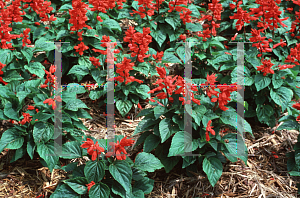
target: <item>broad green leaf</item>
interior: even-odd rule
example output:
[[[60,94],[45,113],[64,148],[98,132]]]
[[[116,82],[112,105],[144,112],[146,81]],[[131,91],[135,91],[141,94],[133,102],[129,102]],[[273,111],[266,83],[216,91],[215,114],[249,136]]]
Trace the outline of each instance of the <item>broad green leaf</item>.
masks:
[[[70,159],[81,158],[83,154],[82,153],[81,143],[77,141],[70,141],[72,142],[67,142],[63,144],[62,149],[62,156],[59,157],[66,159]]]
[[[105,174],[105,163],[102,161],[95,161],[89,160],[91,161],[88,161],[84,169],[84,173],[89,183],[92,181],[95,181],[93,182],[97,183],[102,180]]]
[[[147,153],[149,153],[154,149],[155,149],[160,142],[160,137],[157,136],[153,134],[150,134],[145,140],[143,147],[143,151]]]
[[[130,191],[130,187],[132,178],[132,171],[130,165],[126,162],[122,160],[118,160],[109,166],[109,171],[115,180],[118,181],[127,192]]]
[[[50,197],[53,198],[71,198],[69,197],[76,198],[80,198],[81,196],[79,195],[74,191],[66,184],[61,184],[63,185],[58,186],[54,192]]]
[[[129,112],[133,105],[131,101],[127,100],[126,101],[118,100],[116,103],[116,107],[122,116],[123,117]]]
[[[142,190],[144,194],[148,194],[152,192],[154,185],[154,180],[150,179],[146,177],[144,177],[144,178],[140,180],[137,182],[135,182],[133,188],[134,188]]]
[[[161,169],[163,166],[160,161],[160,160],[156,158],[153,154],[149,153],[141,152],[136,156],[134,166],[135,167],[143,171],[152,172],[153,172],[158,169]]]
[[[263,89],[268,86],[271,82],[271,79],[269,77],[265,76],[262,75],[264,74],[259,74],[255,75],[255,86],[258,92],[259,91]]]
[[[54,144],[54,142],[52,141],[50,142],[45,143],[47,144],[39,143],[41,144],[37,144],[37,151],[40,157],[45,160],[50,171],[52,174],[52,171],[57,163],[59,159],[59,157],[55,151]]]
[[[247,163],[248,155],[248,151],[246,146],[245,143],[240,135],[235,133],[229,133],[222,137],[222,141],[223,141],[225,146],[229,152],[229,153],[227,156],[229,155],[233,157],[237,157],[244,161],[246,165]],[[228,143],[225,142],[226,139]]]
[[[206,106],[200,105],[199,107],[199,105],[195,107],[192,111],[192,116],[195,120],[195,121],[198,125],[199,127],[200,125],[200,121],[201,121],[203,116],[207,111],[205,107]]]
[[[258,118],[260,122],[264,122],[269,120],[270,119],[274,119],[274,112],[273,108],[269,105],[262,105],[258,104],[256,109],[257,115]]]
[[[26,152],[26,144],[24,147],[24,145],[20,148],[18,148],[15,152],[15,153],[10,161],[10,163],[12,163],[23,157]]]
[[[219,159],[218,159],[214,157],[209,157],[211,158],[205,158],[203,162],[203,171],[207,174],[210,184],[214,187],[217,182],[221,176],[222,174],[223,168],[222,164]]]
[[[148,93],[150,90],[149,86],[145,85],[146,84],[141,84],[141,86],[140,84],[138,88],[136,88],[136,90],[137,92],[142,99],[145,99],[150,98],[150,94]]]
[[[221,121],[225,124],[228,124],[236,128],[241,134],[245,131],[246,132],[248,132],[253,136],[251,127],[249,123],[243,118],[238,114],[237,114],[236,110],[231,107],[227,110],[222,112],[222,116],[220,117]],[[239,122],[240,121],[244,121],[244,127],[241,125],[243,124]],[[239,119],[239,120],[238,122],[237,117],[238,115]],[[206,126],[205,124],[204,126]]]
[[[173,157],[167,157],[169,150],[169,146],[164,144],[163,146],[158,145],[156,149],[155,150],[155,154],[163,165],[164,169],[165,169],[166,173],[169,173],[179,161],[181,157],[177,156]]]
[[[110,192],[110,188],[105,184],[101,182],[99,183],[98,183],[92,186],[89,192],[89,197],[92,198],[100,198],[98,197],[105,198],[109,198]]]
[[[79,108],[88,108],[85,103],[84,103],[79,99],[72,99],[68,101],[65,107],[67,109],[73,111],[78,111]]]
[[[68,179],[64,181],[63,182],[69,186],[71,188],[77,193],[81,195],[86,194],[87,190],[88,190],[86,184],[88,184],[87,181],[88,180],[84,177],[78,177],[76,178]]]
[[[83,85],[80,85],[76,83],[71,83],[67,85],[67,92],[72,92],[77,94],[81,94],[86,92],[86,91]]]
[[[277,89],[271,89],[270,94],[270,95],[273,100],[277,105],[281,106],[282,110],[283,113],[288,106],[289,100],[290,102],[293,96],[293,91],[290,89],[285,87],[281,87]]]
[[[165,142],[173,133],[173,131],[171,129],[171,120],[168,118],[161,120],[159,124],[159,130],[161,138],[161,143]]]
[[[13,54],[11,50],[7,49],[2,49],[0,53],[0,63],[5,64],[6,64],[7,67],[8,65],[12,60],[13,58]]]
[[[54,42],[49,42],[46,38],[42,37],[40,37],[35,43],[34,51],[32,52],[45,51],[51,51],[55,49],[55,45]]]
[[[89,72],[88,67],[87,67],[84,65],[74,65],[70,70],[68,74],[68,75],[70,74],[74,74],[84,76],[88,74]]]
[[[157,42],[159,44],[160,48],[164,42],[165,41],[167,37],[165,32],[160,29],[156,30],[152,30],[150,34]]]
[[[33,53],[31,48],[27,47],[23,48],[25,49],[21,49],[22,54],[24,55],[27,60],[28,65],[29,64],[33,56]]]
[[[48,123],[41,122],[37,122],[34,126],[33,131],[34,142],[37,144],[44,142],[44,143],[48,141],[52,138],[53,138],[54,132],[54,126],[52,124]]]
[[[102,25],[107,27],[113,30],[119,30],[117,31],[122,32],[122,30],[118,22],[112,19],[107,19],[103,21]]]
[[[11,102],[8,102],[4,107],[4,115],[11,119],[15,120],[19,120],[18,114],[19,112],[17,108],[13,106]]]
[[[186,152],[192,152],[193,148],[193,144],[191,135],[188,133],[183,131],[179,131],[173,136],[170,149],[169,148],[169,152],[168,157],[179,155]]]

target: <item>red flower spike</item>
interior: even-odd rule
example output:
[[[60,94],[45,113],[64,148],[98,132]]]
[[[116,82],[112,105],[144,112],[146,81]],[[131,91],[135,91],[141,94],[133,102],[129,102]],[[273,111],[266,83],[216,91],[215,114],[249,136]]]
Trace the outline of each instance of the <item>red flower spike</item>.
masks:
[[[88,184],[86,184],[86,185],[88,189],[88,193],[90,189],[94,184],[95,186],[95,182],[93,181],[92,181]]]

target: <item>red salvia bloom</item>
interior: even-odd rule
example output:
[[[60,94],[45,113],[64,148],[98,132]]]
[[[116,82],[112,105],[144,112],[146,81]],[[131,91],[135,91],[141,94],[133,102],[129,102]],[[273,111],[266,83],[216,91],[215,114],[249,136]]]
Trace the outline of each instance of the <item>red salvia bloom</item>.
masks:
[[[262,74],[265,76],[269,73],[274,74],[274,71],[270,68],[275,64],[271,63],[271,62],[270,58],[269,60],[266,60],[262,59],[262,61],[263,65],[259,66],[256,67],[258,68],[257,71],[261,71],[265,73]]]
[[[30,110],[34,110],[35,109],[34,106],[31,106],[29,104],[27,109]]]
[[[82,42],[76,46],[74,46],[74,50],[75,48],[77,53],[78,51],[80,55],[83,55],[83,51],[87,50],[88,49],[90,48],[87,46]]]
[[[90,189],[94,184],[95,186],[95,182],[93,181],[92,181],[88,184],[86,184],[86,185],[88,189],[88,193]]]
[[[126,159],[126,155],[127,153],[124,147],[126,146],[130,146],[134,144],[134,140],[132,139],[127,139],[127,136],[125,136],[120,142],[120,144],[118,140],[117,143],[111,142],[110,143],[110,144],[112,147],[113,152],[109,152],[106,154],[106,158],[107,157],[113,156],[112,155],[114,151],[116,154],[116,158],[119,160],[124,160]]]
[[[29,122],[33,119],[30,119],[32,116],[31,117],[29,113],[22,113],[22,114],[24,118],[24,119],[19,123],[23,125],[27,122]]]
[[[70,27],[71,32],[72,31],[77,31],[81,29],[83,29],[83,27],[88,27],[86,28],[91,29],[93,28],[85,24],[85,20],[86,22],[88,19],[86,16],[86,12],[88,11],[84,8],[87,8],[88,10],[88,5],[83,2],[80,1],[82,0],[72,0],[72,5],[73,9],[69,9],[70,16],[69,23],[73,24],[74,25]]]
[[[88,138],[87,137],[87,141],[83,141],[84,143],[80,146],[83,148],[87,148],[87,150],[88,154],[92,156],[92,160],[94,161],[96,160],[98,155],[105,151],[106,150],[98,145],[98,140],[95,145],[94,142],[92,139]]]

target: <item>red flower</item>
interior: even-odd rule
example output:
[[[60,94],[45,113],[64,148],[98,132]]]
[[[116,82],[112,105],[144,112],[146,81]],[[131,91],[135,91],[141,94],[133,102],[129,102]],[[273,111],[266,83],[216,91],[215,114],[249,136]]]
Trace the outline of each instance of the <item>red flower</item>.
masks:
[[[24,118],[20,123],[23,125],[27,122],[29,122],[33,119],[30,119],[32,116],[31,117],[29,113],[22,113],[22,114]]]
[[[80,146],[83,148],[88,148],[87,151],[89,155],[92,155],[92,159],[94,162],[97,158],[98,154],[100,154],[106,150],[98,145],[98,140],[95,145],[94,142],[92,139],[88,138],[87,137],[87,141],[83,141],[85,142]]]
[[[33,110],[34,108],[34,106],[31,106],[29,104],[27,109],[29,110]]]
[[[134,144],[134,140],[132,139],[126,139],[127,137],[126,135],[120,142],[120,144],[118,140],[117,143],[111,142],[110,143],[110,144],[112,147],[113,152],[110,152],[109,151],[106,155],[106,157],[108,157],[112,156],[112,155],[114,151],[115,154],[116,152],[116,158],[119,160],[124,160],[126,159],[126,155],[127,153],[124,147],[126,146],[130,146]],[[123,154],[121,153],[122,151],[123,153]]]
[[[270,68],[275,64],[271,63],[271,62],[270,58],[269,60],[266,60],[262,59],[262,61],[263,65],[259,66],[256,67],[258,68],[257,71],[261,71],[265,73],[262,74],[265,76],[269,73],[274,74],[274,71]]]
[[[95,182],[93,181],[92,181],[88,184],[86,184],[86,185],[88,189],[88,193],[90,189],[94,184],[95,186]]]
[[[213,135],[215,135],[215,131],[211,128],[214,128],[214,126],[210,126],[212,122],[210,119],[207,125],[206,130],[207,131],[208,131]]]
[[[83,55],[83,51],[87,50],[88,49],[90,48],[87,46],[82,42],[76,46],[74,46],[74,50],[75,48],[77,53],[78,51],[80,55]]]

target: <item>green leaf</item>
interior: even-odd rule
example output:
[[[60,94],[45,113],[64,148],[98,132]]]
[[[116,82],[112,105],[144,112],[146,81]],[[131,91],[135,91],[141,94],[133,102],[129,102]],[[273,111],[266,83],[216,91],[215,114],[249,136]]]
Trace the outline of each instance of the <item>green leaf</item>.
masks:
[[[171,130],[171,120],[168,118],[161,120],[159,124],[159,130],[161,138],[161,143],[165,142],[173,133],[174,131]]]
[[[1,49],[0,56],[0,63],[5,64],[6,64],[7,67],[8,65],[13,59],[13,52],[12,54],[11,50],[7,49]]]
[[[34,53],[40,51],[45,51],[45,52],[54,50],[55,49],[55,45],[54,42],[49,42],[46,38],[42,37],[40,37],[35,43],[34,51],[33,51]]]
[[[167,173],[169,173],[179,161],[180,159],[180,157],[179,156],[173,157],[167,157],[169,150],[169,145],[164,144],[163,146],[158,145],[156,149],[155,150],[155,154],[159,159],[163,165],[166,172]]]
[[[200,105],[196,106],[196,108],[192,110],[192,116],[195,120],[195,121],[198,125],[199,127],[200,125],[200,121],[201,121],[203,116],[207,111],[205,107],[205,106],[202,105],[198,106]]]
[[[282,112],[284,112],[288,105],[288,104],[291,100],[293,95],[293,91],[291,89],[284,87],[280,87],[280,88],[273,90],[275,89],[271,89],[270,94],[270,95],[273,100],[277,105],[281,106],[282,110]]]
[[[248,151],[244,141],[243,142],[243,138],[238,134],[234,133],[229,133],[222,137],[222,140],[229,153],[229,154],[226,155],[226,157],[228,156],[237,157],[244,161],[246,165],[247,163],[248,155]],[[225,143],[225,140],[228,140],[228,143]]]
[[[48,123],[41,122],[37,122],[34,126],[33,131],[34,142],[37,144],[44,142],[44,143],[48,141],[52,138],[53,138],[54,132],[54,126],[52,124]]]
[[[82,153],[81,143],[77,141],[72,141],[70,142],[65,142],[67,143],[63,144],[62,149],[62,156],[59,157],[66,159],[70,159],[81,158],[83,154]]]
[[[223,44],[219,41],[213,40],[215,41],[212,41],[208,44],[211,46],[215,46],[224,50],[225,48]]]
[[[119,30],[117,31],[122,32],[122,30],[118,22],[112,19],[108,19],[104,20],[102,25],[105,27],[107,27],[113,30]]]
[[[89,72],[88,67],[87,67],[84,65],[74,65],[70,70],[68,74],[68,75],[70,74],[74,74],[84,76],[88,74]]]
[[[143,151],[147,153],[149,153],[154,149],[155,149],[160,142],[160,137],[157,136],[153,134],[150,134],[145,140],[143,147]]]
[[[87,181],[88,180],[84,177],[78,177],[76,178],[68,179],[64,181],[63,182],[69,186],[71,188],[77,193],[81,195],[82,195],[86,194],[87,190],[88,190],[86,184],[88,184]]]
[[[152,30],[150,34],[157,42],[159,44],[160,48],[166,39],[167,37],[167,36],[165,32],[160,29],[156,30]]]
[[[223,168],[222,164],[219,159],[218,159],[214,157],[206,158],[206,156],[203,162],[203,171],[207,174],[210,184],[214,187],[217,182],[221,176],[222,174]]]
[[[261,123],[262,121],[262,123],[274,118],[273,115],[274,115],[274,111],[272,107],[269,105],[262,105],[258,104],[256,109],[257,115],[258,118]]]
[[[10,161],[10,163],[12,163],[23,157],[26,152],[26,146],[22,146],[21,148],[18,148]]]
[[[149,86],[145,85],[146,84],[141,84],[141,86],[140,84],[138,88],[136,88],[136,90],[137,92],[142,99],[145,99],[150,98],[150,94],[148,93],[150,90]]]
[[[74,198],[78,198],[82,197],[75,192],[66,184],[61,184],[63,185],[58,186],[55,191],[50,197],[53,198],[70,198],[70,197]]]
[[[161,121],[159,120],[158,120],[150,118],[145,118],[141,120],[138,124],[138,125],[135,130],[134,135],[138,133],[143,132],[149,127],[155,125],[159,122]]]
[[[86,91],[83,85],[80,85],[76,83],[71,83],[67,85],[67,92],[72,92],[77,94],[81,94],[86,93]]]
[[[188,30],[192,32],[198,32],[203,30],[202,25],[199,23],[186,23],[186,30]]]
[[[109,198],[110,192],[110,188],[105,184],[101,182],[100,183],[96,183],[96,184],[92,186],[89,192],[89,197],[92,198],[100,198],[98,197],[105,198]]]
[[[4,132],[1,137],[0,144],[0,152],[1,152],[5,149],[3,148],[14,149],[18,149],[22,147],[24,141],[24,137],[22,137],[21,133],[22,132],[15,128],[10,128]]]
[[[8,82],[8,83],[14,81],[19,81],[24,79],[25,78],[21,77],[19,73],[15,70],[10,70],[6,72],[5,75],[7,76],[3,77],[3,81]]]
[[[163,61],[170,63],[183,63],[173,54],[175,53],[164,53],[164,56],[162,58]]]
[[[258,92],[259,91],[263,89],[268,86],[271,82],[271,79],[269,77],[265,76],[262,75],[264,74],[259,74],[255,75],[255,86]]]
[[[193,148],[193,144],[191,135],[188,133],[183,131],[179,131],[173,136],[170,149],[169,148],[169,152],[168,157],[179,155],[186,152],[192,152]]]
[[[118,181],[127,192],[131,191],[130,190],[130,188],[132,177],[132,171],[130,165],[126,162],[122,160],[118,160],[109,166],[109,171],[110,173],[116,181]]]
[[[52,174],[52,171],[57,163],[59,159],[59,157],[55,151],[54,150],[54,142],[52,141],[50,142],[45,143],[47,144],[42,144],[44,143],[37,144],[37,151],[41,158],[45,160],[50,171]]]
[[[28,141],[27,144],[27,152],[31,159],[33,159],[33,157],[36,145],[35,144],[33,140],[32,139]]]
[[[85,103],[84,103],[79,99],[72,99],[68,101],[65,107],[67,109],[73,111],[78,111],[79,108],[88,108]]]
[[[143,171],[152,172],[153,172],[158,169],[161,169],[163,166],[160,161],[160,160],[156,158],[153,154],[149,153],[141,152],[136,156],[134,166],[135,167]]]
[[[146,62],[142,62],[144,63],[140,63],[136,68],[135,66],[133,67],[132,68],[137,71],[141,72],[141,73],[146,75],[147,76],[148,76],[150,68],[149,64]]]
[[[190,4],[188,7],[189,10],[192,11],[191,15],[189,16],[196,17],[200,17],[200,13],[197,8],[194,4]]]
[[[154,109],[154,115],[157,120],[161,115],[165,114],[168,110],[168,109],[162,106],[156,106]]]
[[[227,110],[222,112],[222,116],[220,118],[221,120],[224,124],[228,124],[236,128],[237,126],[237,129],[241,134],[245,131],[250,133],[253,136],[251,127],[249,123],[243,118],[238,114],[237,114],[236,110],[231,107]],[[237,116],[240,118],[238,119],[244,121],[244,127],[242,127],[242,123],[238,122],[237,120]],[[206,126],[205,124],[204,126]]]
[[[169,16],[165,18],[165,22],[167,22],[174,30],[175,31],[177,26],[181,23],[181,19],[177,16],[172,14],[171,12]]]
[[[47,29],[46,31],[45,27],[41,26],[43,27],[40,27],[36,28],[33,32],[33,41],[34,41],[38,38],[43,36],[43,35],[47,33]]]
[[[105,174],[105,167],[106,167],[104,162],[102,161],[90,161],[92,160],[88,161],[85,167],[84,168],[84,172],[89,184],[92,180],[93,181],[96,183],[97,183],[102,180]]]
[[[154,185],[154,180],[150,179],[146,177],[144,177],[144,178],[140,180],[137,182],[135,182],[133,188],[139,189],[142,190],[143,194],[148,194],[152,192]]]
[[[41,78],[43,78],[45,74],[44,68],[45,70],[45,68],[41,63],[37,62],[30,62],[29,64],[24,66],[24,68],[28,70],[31,74],[34,74]]]
[[[24,55],[27,60],[28,65],[29,64],[33,56],[33,53],[31,48],[27,47],[26,47],[22,49],[21,50],[22,54]]]
[[[11,102],[8,102],[4,107],[4,115],[11,119],[15,120],[19,120],[18,114],[19,110],[15,107],[14,108]]]
[[[133,105],[131,101],[129,100],[124,101],[120,100],[119,99],[116,103],[116,107],[122,116],[123,117],[129,112]]]

